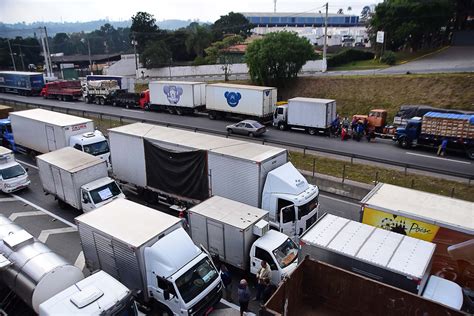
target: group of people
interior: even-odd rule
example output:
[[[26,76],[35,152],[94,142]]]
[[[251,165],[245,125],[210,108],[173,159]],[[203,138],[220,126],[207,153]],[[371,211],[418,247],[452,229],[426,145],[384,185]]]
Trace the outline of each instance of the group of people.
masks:
[[[332,136],[339,137],[340,135],[342,142],[352,137],[355,140],[360,141],[365,135],[368,142],[375,138],[375,130],[369,126],[367,118],[361,120],[354,117],[351,122],[346,116],[341,120],[338,114],[335,119],[331,122],[330,133]]]
[[[256,277],[257,281],[256,290],[256,297],[253,299],[260,302],[260,306],[259,315],[262,316],[268,315],[263,304],[269,299],[276,289],[275,285],[271,284],[271,270],[268,263],[262,259],[260,268],[258,271]],[[249,311],[248,307],[251,300],[251,294],[248,283],[246,279],[241,279],[237,291],[238,301],[240,308],[240,315],[242,316]],[[221,269],[221,278],[223,282],[226,300],[232,301],[231,295],[233,290],[232,285],[232,278],[230,273],[226,266],[222,264]]]

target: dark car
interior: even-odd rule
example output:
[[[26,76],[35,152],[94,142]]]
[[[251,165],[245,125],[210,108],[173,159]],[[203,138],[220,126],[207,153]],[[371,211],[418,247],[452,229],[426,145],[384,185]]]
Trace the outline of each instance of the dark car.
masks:
[[[266,132],[266,127],[257,121],[251,120],[245,120],[234,124],[228,125],[226,128],[229,134],[235,133],[238,134],[247,135],[251,137],[257,136],[261,135]]]

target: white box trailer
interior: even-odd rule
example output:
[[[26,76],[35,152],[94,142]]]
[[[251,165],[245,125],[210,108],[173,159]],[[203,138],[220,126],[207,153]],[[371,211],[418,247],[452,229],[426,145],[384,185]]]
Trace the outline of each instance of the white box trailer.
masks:
[[[214,84],[208,84],[206,87],[206,108],[210,119],[215,119],[221,116],[234,116],[254,118],[263,121],[271,121],[277,98],[277,88],[271,87],[218,83]]]
[[[196,110],[204,108],[206,101],[206,84],[202,82],[170,81],[151,81],[149,85],[150,104],[148,105],[149,109],[167,110],[171,112],[175,111],[177,114],[192,113]]]

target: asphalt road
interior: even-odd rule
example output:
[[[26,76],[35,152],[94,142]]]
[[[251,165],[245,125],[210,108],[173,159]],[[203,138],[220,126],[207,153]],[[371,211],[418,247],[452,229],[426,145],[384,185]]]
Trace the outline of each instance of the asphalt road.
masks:
[[[365,141],[357,142],[352,140],[341,142],[340,139],[321,136],[312,136],[300,131],[280,131],[270,127],[260,140],[283,142],[300,146],[308,146],[362,155],[394,161],[415,166],[427,167],[448,172],[456,172],[474,175],[474,163],[467,159],[464,155],[450,154],[445,158],[437,157],[433,149],[419,149],[405,150],[398,147],[389,139],[378,139],[370,144]],[[191,128],[200,128],[218,132],[224,132],[226,126],[231,122],[220,120],[213,121],[202,115],[190,116],[179,116],[166,113],[148,112],[132,109],[117,108],[110,106],[103,106],[92,104],[86,104],[82,102],[68,102],[52,100],[45,100],[39,97],[27,97],[10,94],[0,94],[0,98],[25,102],[29,101],[43,105],[50,105],[66,109],[92,111],[107,114],[130,117],[139,120],[145,119],[161,124],[177,124]],[[77,112],[72,114],[81,115]]]

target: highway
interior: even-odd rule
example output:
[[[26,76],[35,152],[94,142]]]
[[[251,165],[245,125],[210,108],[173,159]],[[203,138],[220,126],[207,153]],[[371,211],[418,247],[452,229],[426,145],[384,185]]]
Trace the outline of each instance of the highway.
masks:
[[[289,145],[302,146],[307,146],[353,154],[362,155],[420,167],[427,167],[439,171],[459,173],[474,175],[474,163],[461,154],[457,155],[449,154],[447,158],[437,157],[434,150],[417,148],[409,150],[401,149],[388,139],[378,139],[370,144],[365,141],[357,142],[352,140],[341,142],[340,139],[321,136],[312,136],[300,131],[280,131],[270,127],[261,139],[266,141],[282,142]],[[146,120],[161,124],[175,124],[190,128],[204,129],[220,133],[225,132],[225,127],[230,121],[217,120],[213,121],[202,115],[188,116],[179,116],[166,113],[144,112],[138,109],[131,109],[117,108],[110,106],[103,106],[92,104],[86,104],[82,102],[68,102],[52,100],[45,100],[39,97],[27,97],[10,94],[0,94],[0,99],[24,102],[31,102],[39,105],[60,107],[65,109],[90,111],[117,116],[129,117],[138,120]]]

